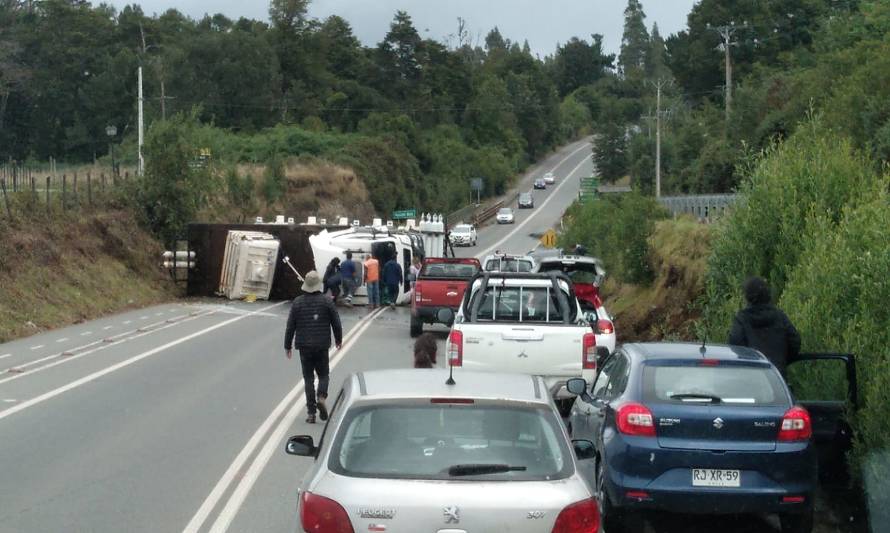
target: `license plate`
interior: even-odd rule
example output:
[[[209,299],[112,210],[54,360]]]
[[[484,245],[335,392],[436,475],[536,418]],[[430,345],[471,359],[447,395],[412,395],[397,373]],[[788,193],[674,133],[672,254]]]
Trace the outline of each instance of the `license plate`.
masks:
[[[692,486],[715,487],[740,487],[740,470],[711,469],[692,469]]]

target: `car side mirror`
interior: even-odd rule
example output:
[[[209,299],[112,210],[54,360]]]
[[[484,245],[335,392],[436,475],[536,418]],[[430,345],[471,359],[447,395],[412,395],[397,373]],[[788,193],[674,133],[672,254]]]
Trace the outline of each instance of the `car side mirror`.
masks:
[[[565,385],[568,392],[581,398],[585,403],[592,403],[592,399],[587,391],[587,381],[583,378],[570,378]]]
[[[285,448],[286,453],[291,455],[311,457],[315,457],[318,451],[314,444],[313,437],[308,435],[302,435],[298,436],[293,436],[288,439]]]
[[[573,447],[575,455],[578,460],[586,460],[595,458],[596,451],[593,443],[590,440],[579,439],[575,440],[572,440]]]
[[[437,313],[437,319],[439,323],[445,324],[450,326],[453,323],[455,316],[454,312],[449,308],[440,308]]]

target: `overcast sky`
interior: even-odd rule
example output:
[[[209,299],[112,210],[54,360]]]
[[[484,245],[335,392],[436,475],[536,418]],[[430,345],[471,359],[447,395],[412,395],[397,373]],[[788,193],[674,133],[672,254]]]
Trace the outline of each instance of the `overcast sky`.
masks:
[[[534,53],[544,56],[552,54],[557,44],[576,36],[587,39],[594,33],[602,33],[607,51],[617,53],[620,46],[623,24],[623,12],[628,0],[313,0],[309,10],[311,16],[321,19],[336,13],[348,20],[358,38],[366,45],[375,45],[383,38],[396,11],[400,9],[410,13],[421,36],[444,41],[457,30],[457,16],[466,19],[471,35],[482,44],[485,34],[496,25],[504,37],[521,43],[527,38]],[[161,13],[173,6],[195,19],[219,12],[233,19],[243,17],[268,20],[268,2],[252,0],[143,0],[139,3],[147,14]],[[663,36],[685,29],[687,15],[696,0],[642,0],[648,28],[656,21]],[[133,1],[110,0],[119,9]]]

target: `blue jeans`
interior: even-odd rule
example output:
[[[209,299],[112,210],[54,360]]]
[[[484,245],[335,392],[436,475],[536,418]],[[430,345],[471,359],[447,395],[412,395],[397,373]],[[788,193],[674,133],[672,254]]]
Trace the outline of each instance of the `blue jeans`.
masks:
[[[368,281],[367,284],[368,304],[371,306],[379,306],[380,304],[379,281]]]

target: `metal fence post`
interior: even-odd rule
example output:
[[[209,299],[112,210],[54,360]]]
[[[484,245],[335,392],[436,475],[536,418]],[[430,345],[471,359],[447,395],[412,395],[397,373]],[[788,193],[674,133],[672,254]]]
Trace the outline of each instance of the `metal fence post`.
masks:
[[[79,204],[79,202],[77,190],[77,182],[78,180],[77,173],[76,170],[73,174],[73,191],[72,189],[75,204]]]
[[[49,214],[51,211],[51,201],[50,194],[51,180],[50,176],[46,176],[46,199],[47,213]]]
[[[67,208],[66,204],[67,182],[67,176],[63,173],[62,180],[62,194],[61,199],[62,209],[64,212]]]
[[[91,181],[91,174],[88,170],[87,175],[87,181],[88,199],[88,203],[92,208],[93,202],[92,198]]]

